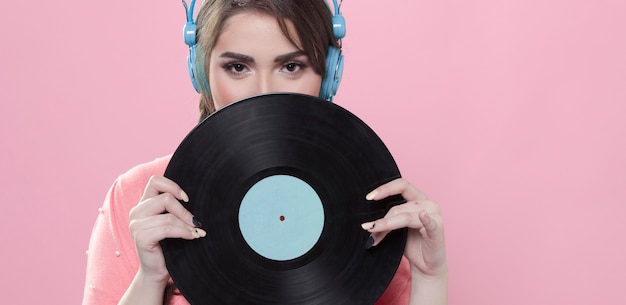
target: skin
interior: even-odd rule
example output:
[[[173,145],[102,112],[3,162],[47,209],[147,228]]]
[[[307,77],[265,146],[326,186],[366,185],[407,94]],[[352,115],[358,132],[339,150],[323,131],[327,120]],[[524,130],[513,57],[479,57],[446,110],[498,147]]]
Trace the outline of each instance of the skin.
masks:
[[[401,194],[407,203],[392,207],[384,218],[375,221],[362,224],[363,229],[369,231],[374,239],[374,246],[378,245],[390,231],[406,227],[409,228],[404,255],[408,258],[411,268],[412,282],[410,305],[425,304],[447,304],[447,283],[448,275],[445,250],[445,244],[443,228],[443,221],[438,203],[430,199],[423,193],[404,179],[400,178],[378,187],[366,195],[366,199],[374,201],[393,195]]]
[[[268,16],[250,13],[241,13],[229,19],[213,50],[209,55],[209,82],[216,108],[221,108],[237,100],[259,94],[273,92],[291,92],[318,95],[322,78],[311,69],[308,58],[284,37],[275,20]],[[408,227],[409,232],[405,253],[411,265],[412,283],[410,304],[447,304],[447,270],[443,226],[439,205],[404,179],[397,179],[381,186],[365,196],[369,200],[375,201],[400,193],[408,202],[392,208],[384,218],[363,224],[363,229],[369,231],[374,239],[374,246],[378,245],[391,230]],[[148,183],[140,202],[130,212],[130,229],[134,239],[140,264],[137,274],[119,304],[162,304],[163,292],[170,278],[159,241],[165,238],[180,238],[189,240],[206,236],[206,232],[195,227],[192,214],[181,205],[178,200],[189,201],[188,196],[176,183],[162,176],[153,176]]]
[[[322,77],[312,70],[308,57],[295,46],[284,36],[273,17],[258,14],[242,13],[229,18],[209,58],[209,82],[213,99],[217,109],[243,98],[263,93],[278,92],[293,92],[311,95],[317,95],[320,89]],[[292,24],[287,22],[291,37],[298,37]]]

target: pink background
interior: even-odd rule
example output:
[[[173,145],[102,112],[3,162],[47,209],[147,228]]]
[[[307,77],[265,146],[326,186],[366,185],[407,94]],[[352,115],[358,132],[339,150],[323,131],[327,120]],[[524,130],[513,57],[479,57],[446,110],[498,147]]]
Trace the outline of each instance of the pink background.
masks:
[[[354,112],[378,132],[395,156],[405,176],[441,203],[446,223],[450,277],[450,304],[626,304],[626,119],[626,1],[530,0],[398,1],[346,0],[343,7],[349,33],[343,44],[347,68],[336,102]],[[187,50],[180,37],[184,16],[180,1],[1,1],[0,8],[1,194],[0,296],[6,304],[76,304],[81,301],[88,238],[99,207],[112,180],[131,166],[172,152],[196,120],[196,96],[188,80],[185,62]]]

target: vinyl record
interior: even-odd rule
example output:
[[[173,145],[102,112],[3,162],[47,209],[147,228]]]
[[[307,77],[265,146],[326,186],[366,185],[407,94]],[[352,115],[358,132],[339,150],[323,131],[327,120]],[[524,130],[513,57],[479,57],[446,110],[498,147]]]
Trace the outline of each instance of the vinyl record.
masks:
[[[395,274],[403,253],[406,237],[406,229],[391,232],[378,247],[364,249],[369,234],[360,227],[361,223],[383,217],[390,207],[403,202],[399,195],[377,202],[366,201],[365,195],[378,186],[401,176],[390,153],[378,136],[361,120],[341,107],[314,97],[294,94],[271,94],[253,97],[234,103],[214,113],[192,130],[175,152],[164,175],[180,185],[189,194],[190,202],[183,204],[202,224],[208,236],[196,240],[168,239],[161,242],[169,272],[180,291],[191,304],[373,304],[382,294]]]

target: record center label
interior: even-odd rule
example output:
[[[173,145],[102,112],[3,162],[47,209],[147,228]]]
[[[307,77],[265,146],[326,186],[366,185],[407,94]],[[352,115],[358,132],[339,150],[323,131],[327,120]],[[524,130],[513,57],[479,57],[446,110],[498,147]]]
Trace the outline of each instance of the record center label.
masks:
[[[241,203],[239,211],[239,227],[246,242],[255,252],[264,257],[272,260],[283,261],[294,259],[306,254],[318,241],[324,227],[324,209],[320,198],[313,188],[301,179],[287,175],[275,175],[264,178],[252,186],[245,195]]]

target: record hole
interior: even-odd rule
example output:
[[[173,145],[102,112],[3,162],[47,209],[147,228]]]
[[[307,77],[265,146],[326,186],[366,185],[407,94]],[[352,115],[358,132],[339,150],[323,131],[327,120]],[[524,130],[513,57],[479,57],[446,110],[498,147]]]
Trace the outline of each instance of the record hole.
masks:
[[[281,222],[285,220],[285,218],[282,214],[279,218]]]

